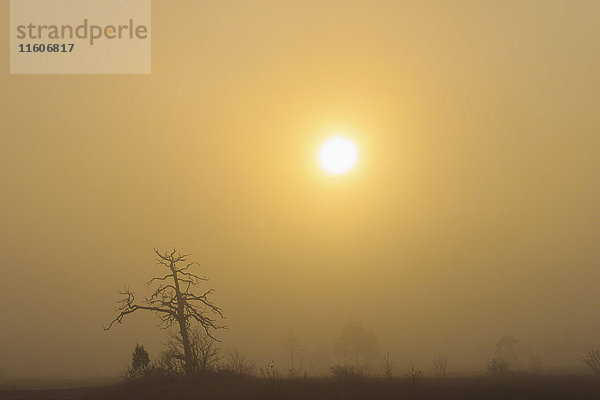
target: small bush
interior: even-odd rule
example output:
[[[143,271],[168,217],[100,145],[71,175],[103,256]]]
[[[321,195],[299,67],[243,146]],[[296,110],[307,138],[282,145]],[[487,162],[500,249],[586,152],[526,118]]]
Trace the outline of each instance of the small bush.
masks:
[[[350,379],[353,378],[365,378],[368,374],[368,369],[364,366],[355,366],[347,364],[342,365],[334,365],[330,367],[331,374],[336,378]]]
[[[275,365],[274,361],[273,361],[265,367],[260,369],[260,376],[265,379],[271,379],[273,380],[281,378],[278,370]]]
[[[498,358],[494,358],[488,362],[487,366],[487,370],[490,375],[497,376],[502,376],[508,374],[510,370],[508,362]]]
[[[136,346],[132,356],[131,368],[134,370],[139,370],[147,368],[150,361],[149,356],[147,352],[142,345],[136,344]]]
[[[130,367],[124,372],[122,376],[123,380],[127,383],[139,383],[144,382],[147,378],[148,373],[149,369],[150,360],[147,352],[142,345],[136,344],[135,350],[132,355],[132,359]]]
[[[239,350],[235,348],[227,350],[224,358],[225,364],[221,367],[220,372],[227,374],[235,375],[248,376],[254,376],[256,372],[255,365],[250,362],[246,356]]]
[[[414,364],[411,364],[410,368],[406,376],[407,376],[408,381],[412,384],[416,384],[424,378],[424,374],[423,371],[417,369]]]
[[[191,364],[188,371],[195,375],[205,375],[213,373],[218,370],[218,364],[220,360],[219,351],[215,340],[207,335],[205,331],[196,327],[189,327],[188,332],[189,347],[191,354]],[[171,331],[167,333],[166,349],[162,355],[160,364],[168,370],[174,371],[178,374],[184,374],[186,369],[185,356],[185,351],[182,337],[180,333]]]

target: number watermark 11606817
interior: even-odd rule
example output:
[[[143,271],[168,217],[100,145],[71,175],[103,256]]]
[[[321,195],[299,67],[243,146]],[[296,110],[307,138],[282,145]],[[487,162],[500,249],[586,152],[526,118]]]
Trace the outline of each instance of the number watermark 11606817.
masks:
[[[71,53],[74,47],[74,43],[50,44],[47,45],[43,44],[32,44],[29,43],[25,44],[19,44],[19,52],[24,53],[29,53],[46,52],[53,53],[51,52],[60,53]]]

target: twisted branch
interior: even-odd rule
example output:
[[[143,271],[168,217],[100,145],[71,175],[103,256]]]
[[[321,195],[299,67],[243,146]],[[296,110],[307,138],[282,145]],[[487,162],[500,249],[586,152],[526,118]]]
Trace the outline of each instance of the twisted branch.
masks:
[[[196,262],[186,262],[190,254],[181,254],[174,249],[170,252],[161,253],[158,249],[154,249],[156,263],[169,269],[170,273],[159,277],[154,277],[147,282],[145,286],[150,286],[154,283],[161,282],[149,297],[145,298],[143,304],[135,303],[135,293],[127,288],[119,292],[124,297],[117,302],[116,310],[118,314],[104,330],[108,330],[115,324],[120,324],[125,316],[139,310],[152,311],[156,313],[160,321],[159,325],[164,329],[172,326],[175,321],[187,329],[192,321],[198,322],[212,339],[219,340],[212,336],[211,331],[219,329],[224,329],[228,327],[217,323],[218,319],[225,319],[222,309],[214,304],[208,297],[216,292],[212,288],[199,295],[193,293],[191,289],[202,282],[209,281],[206,277],[193,273],[190,268],[201,266]],[[177,265],[186,263],[182,268]]]

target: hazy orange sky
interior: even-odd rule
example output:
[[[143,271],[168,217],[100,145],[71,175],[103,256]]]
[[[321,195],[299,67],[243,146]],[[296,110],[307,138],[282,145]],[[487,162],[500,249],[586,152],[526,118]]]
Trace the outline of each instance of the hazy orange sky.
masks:
[[[389,350],[400,370],[413,359],[426,369],[433,351],[447,351],[454,369],[482,369],[499,337],[511,335],[532,346],[547,366],[577,366],[575,349],[599,341],[600,218],[600,112],[600,3],[595,1],[268,1],[153,1],[152,5],[152,75],[142,76],[9,76],[8,34],[0,41],[0,224],[2,328],[0,332],[0,367],[11,377],[75,377],[113,376],[126,367],[136,341],[147,346],[152,357],[160,350],[162,337],[151,315],[135,315],[107,334],[101,327],[112,319],[117,290],[127,285],[144,294],[144,284],[155,272],[152,248],[178,248],[200,262],[227,317],[228,331],[219,333],[225,347],[238,346],[259,364],[272,359],[285,361],[279,344],[288,328],[295,330],[307,349],[307,369],[326,371],[334,339],[344,323],[355,318],[378,336],[382,350]],[[358,147],[360,158],[356,170],[337,179],[321,172],[316,162],[317,145],[332,132],[344,132]],[[0,17],[8,27],[9,2],[0,3]]]

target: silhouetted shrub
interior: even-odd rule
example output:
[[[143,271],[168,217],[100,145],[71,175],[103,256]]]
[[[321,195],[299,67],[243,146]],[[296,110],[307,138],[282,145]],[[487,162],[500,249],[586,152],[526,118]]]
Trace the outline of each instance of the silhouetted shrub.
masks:
[[[150,361],[149,356],[147,352],[142,345],[136,344],[135,350],[132,355],[132,359],[130,367],[124,372],[122,378],[127,383],[140,383],[146,380],[149,369],[149,365]]]
[[[368,372],[368,368],[365,366],[358,366],[347,364],[342,365],[334,365],[330,367],[331,374],[336,378],[350,379],[355,378],[363,378],[367,376]]]
[[[150,362],[149,356],[147,352],[142,345],[136,344],[135,350],[132,355],[132,359],[131,366],[133,370],[141,370],[147,368]]]
[[[487,370],[490,375],[497,376],[502,376],[508,374],[510,369],[509,366],[508,362],[505,361],[501,359],[495,358],[488,362],[487,366]]]
[[[281,378],[278,370],[275,365],[274,361],[271,361],[265,368],[261,368],[260,371],[260,376],[265,379],[271,379],[273,380]]]
[[[495,351],[494,358],[500,362],[506,365],[507,371],[511,370],[514,371],[520,370],[520,363],[517,349],[518,347],[518,341],[515,337],[511,336],[505,336],[497,341]]]
[[[406,374],[408,381],[412,384],[416,384],[423,379],[424,375],[423,371],[417,369],[414,364],[411,364],[408,373]]]
[[[220,372],[228,374],[246,376],[255,375],[256,369],[254,365],[248,359],[239,349],[234,348],[226,351],[224,359],[225,363],[221,368]]]
[[[204,330],[197,327],[191,327],[188,331],[188,335],[190,359],[190,365],[188,369],[191,374],[200,375],[212,373],[217,371],[218,363],[220,359],[216,340],[209,336]],[[162,354],[163,363],[167,369],[176,371],[178,374],[185,372],[185,352],[182,338],[180,332],[168,332],[167,350]]]
[[[167,348],[166,350],[162,352],[159,359],[154,363],[154,367],[160,371],[162,375],[169,376],[175,376],[184,375],[183,363],[178,358],[178,353],[173,351],[171,348]]]

